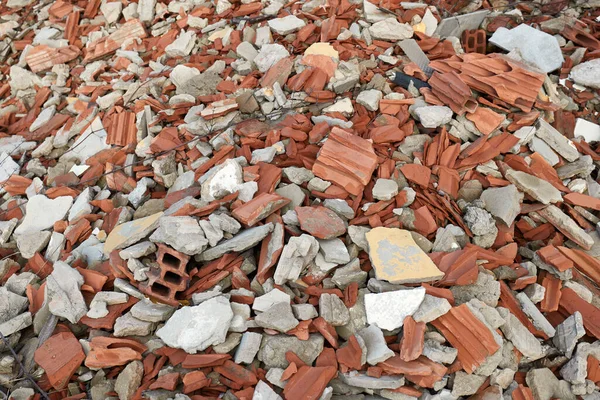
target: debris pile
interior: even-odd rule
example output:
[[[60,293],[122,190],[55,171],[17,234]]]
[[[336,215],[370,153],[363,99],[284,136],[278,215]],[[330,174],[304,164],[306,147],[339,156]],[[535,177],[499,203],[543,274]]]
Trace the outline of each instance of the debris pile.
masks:
[[[8,0],[0,5],[0,398],[16,399],[292,400],[433,399],[596,400],[600,398],[600,126],[598,122],[600,76],[600,2],[593,0],[527,2],[487,1],[372,2],[365,0],[252,1],[192,0],[122,2],[107,0]]]

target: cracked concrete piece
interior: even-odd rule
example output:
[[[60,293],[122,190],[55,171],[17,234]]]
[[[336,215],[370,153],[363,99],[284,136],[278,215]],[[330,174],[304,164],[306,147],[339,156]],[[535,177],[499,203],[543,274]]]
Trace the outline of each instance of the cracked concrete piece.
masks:
[[[422,355],[426,357],[435,362],[446,364],[451,364],[455,361],[458,354],[458,350],[452,347],[444,346],[438,342],[430,339],[425,339]]]
[[[247,229],[230,239],[226,240],[214,247],[206,250],[200,254],[195,256],[196,261],[210,261],[220,257],[229,252],[242,252],[254,246],[261,241],[274,229],[274,223],[267,223],[267,224]]]
[[[525,172],[509,169],[505,174],[506,179],[516,186],[520,190],[528,194],[536,200],[546,204],[562,202],[562,196],[559,190],[558,190],[548,182],[526,173]]]
[[[268,24],[271,29],[278,34],[284,36],[291,33],[296,31],[305,26],[306,24],[303,20],[299,18],[294,15],[288,15],[282,18],[277,18],[268,20]]]
[[[343,382],[348,385],[366,389],[396,389],[404,385],[405,380],[403,376],[397,375],[382,376],[378,378],[369,376],[366,374],[355,371],[350,371],[346,373],[339,373],[338,378]]]
[[[304,303],[306,304],[292,304],[292,310],[296,319],[303,321],[313,319],[319,316],[316,309],[312,304]]]
[[[582,315],[578,310],[564,321],[556,327],[556,332],[553,338],[553,343],[567,358],[571,358],[578,341],[581,337],[585,336],[585,332]]]
[[[577,83],[581,85],[596,89],[600,89],[600,59],[594,59],[580,64],[572,68],[570,72],[569,77]]]
[[[570,217],[559,208],[553,205],[549,205],[549,206],[538,211],[539,214],[569,238],[586,250],[590,250],[594,244],[593,238],[586,232]]]
[[[525,356],[532,360],[536,360],[544,356],[544,351],[538,339],[507,309],[500,307],[499,306],[498,311],[505,322],[500,328],[506,339],[511,341],[516,348]]]
[[[522,309],[532,322],[535,327],[540,330],[544,332],[550,338],[554,337],[556,332],[555,329],[546,318],[539,310],[525,293],[520,292],[516,294],[516,298],[517,298],[520,304]]]
[[[84,282],[84,278],[78,271],[62,261],[57,261],[53,266],[53,272],[47,277],[46,294],[48,301],[49,311],[56,316],[65,318],[75,325],[88,311],[86,304],[80,289]]]
[[[111,231],[104,243],[104,253],[108,255],[112,250],[125,248],[133,244],[146,237],[158,227],[159,223],[159,219],[163,216],[163,212],[159,212],[143,218],[138,219],[118,225]]]
[[[415,113],[421,122],[422,126],[426,128],[436,128],[442,125],[448,124],[452,119],[453,114],[452,110],[448,107],[444,106],[424,106],[416,109]]]
[[[277,302],[270,307],[265,311],[257,315],[254,320],[257,325],[264,328],[277,330],[282,333],[284,333],[296,327],[299,323],[293,315],[291,305],[287,302]]]
[[[158,247],[153,243],[149,241],[144,241],[131,246],[126,248],[120,251],[119,255],[122,259],[127,260],[134,258],[136,259],[155,253]]]
[[[254,59],[254,63],[255,63],[260,72],[265,73],[273,66],[282,59],[290,56],[289,52],[282,45],[278,44],[263,44],[258,54]]]
[[[141,320],[134,317],[131,312],[128,312],[123,315],[117,318],[114,325],[114,337],[141,336],[146,336],[151,334],[154,329],[154,324],[151,322]]]
[[[379,178],[376,182],[372,190],[373,197],[378,200],[385,201],[391,200],[395,196],[397,195],[399,190],[397,182],[391,179],[385,179]]]
[[[346,246],[342,240],[337,238],[333,238],[335,239],[318,240],[319,244],[319,251],[323,254],[324,260],[331,263],[340,264],[347,264],[350,260],[350,256],[346,247]]]
[[[315,334],[311,334],[308,340],[304,341],[299,339],[294,336],[281,335],[267,336],[263,336],[262,344],[257,356],[260,361],[264,362],[267,368],[287,368],[289,363],[284,355],[290,350],[308,365],[312,364],[323,349],[324,339],[321,335]]]
[[[447,313],[452,307],[447,299],[433,296],[426,294],[423,301],[417,310],[413,315],[413,319],[417,322],[423,322],[428,323],[434,320]]]
[[[377,39],[389,41],[397,41],[411,38],[414,32],[412,27],[409,23],[402,24],[395,18],[387,18],[383,20],[375,23],[370,27],[368,28],[371,35],[374,39]]]
[[[519,191],[515,185],[508,185],[508,186],[497,188],[489,188],[483,191],[480,198],[485,204],[485,209],[495,217],[503,221],[507,226],[511,226],[515,219],[519,214],[521,210],[521,205],[524,196],[522,192]]]
[[[454,381],[452,389],[452,395],[456,397],[465,396],[469,396],[475,394],[479,388],[483,384],[486,379],[486,376],[480,376],[473,374],[469,374],[463,371],[457,371],[454,376]]]
[[[115,382],[114,390],[118,395],[120,400],[131,400],[141,383],[144,373],[143,362],[136,360],[129,363],[119,374]]]
[[[575,400],[576,396],[572,392],[570,386],[567,382],[559,380],[549,368],[540,368],[538,369],[533,369],[527,372],[526,379],[527,386],[531,388],[533,396],[535,400],[549,400],[552,398],[557,398],[563,400]]]
[[[183,307],[175,312],[167,321],[163,327],[156,331],[156,335],[170,347],[180,348],[189,353],[194,354],[205,349],[210,346],[222,343],[225,341],[230,323],[233,317],[233,313],[228,300],[224,296],[219,296],[208,300],[197,306],[189,306]]]
[[[368,324],[376,324],[379,328],[391,331],[402,326],[406,317],[414,314],[424,300],[425,292],[425,288],[417,288],[413,289],[399,290],[382,293],[370,293],[365,295],[365,307]]]
[[[572,162],[578,159],[580,155],[575,146],[569,139],[564,136],[550,124],[541,118],[537,123],[535,135],[544,141],[560,155],[568,161]]]
[[[333,326],[339,326],[346,325],[350,319],[350,315],[348,310],[341,299],[336,295],[334,294],[322,293],[319,299],[319,314],[329,323]]]
[[[252,306],[252,310],[260,312],[264,312],[270,308],[277,303],[290,303],[291,299],[290,295],[276,288],[263,295],[255,298]]]
[[[303,234],[297,237],[291,237],[288,242],[284,247],[274,273],[274,279],[276,284],[283,284],[289,280],[295,280],[299,278],[301,272],[316,256],[319,250],[319,243],[314,237],[306,234]]]
[[[53,227],[54,223],[64,219],[73,203],[73,198],[69,196],[60,196],[53,199],[50,199],[43,195],[35,195],[27,201],[25,216],[22,222],[14,231],[15,235],[40,231]]]
[[[201,184],[201,199],[209,202],[224,197],[237,191],[239,186],[243,184],[242,169],[240,165],[233,159],[229,159],[210,170],[199,179],[199,183]]]
[[[378,227],[371,230],[365,235],[368,243],[369,257],[376,274],[377,279],[387,281],[391,283],[408,283],[429,282],[445,276],[416,243],[409,231],[393,228]]]
[[[370,325],[370,326],[362,329],[357,333],[363,340],[367,349],[367,362],[371,365],[375,365],[388,359],[389,358],[394,356],[395,354],[387,345],[383,333],[380,328],[375,325]]]
[[[188,255],[195,255],[200,253],[208,246],[208,241],[205,237],[204,232],[195,218],[187,216],[162,216],[159,221],[159,226],[149,238],[152,242],[159,243],[163,243],[167,244],[174,249]]]
[[[491,307],[496,307],[500,296],[500,283],[496,280],[494,276],[489,273],[480,271],[476,280],[473,284],[460,286],[452,286],[450,289],[455,298],[456,306],[465,303],[474,298],[478,299]]]
[[[160,322],[168,320],[170,316],[174,313],[175,309],[174,307],[164,304],[158,303],[154,303],[147,299],[137,302],[131,309],[131,314],[136,318],[143,321],[154,322]]]
[[[262,334],[253,332],[245,332],[243,335],[240,343],[236,350],[234,357],[234,362],[237,364],[245,363],[246,364],[251,364],[254,360],[260,348],[262,340]]]

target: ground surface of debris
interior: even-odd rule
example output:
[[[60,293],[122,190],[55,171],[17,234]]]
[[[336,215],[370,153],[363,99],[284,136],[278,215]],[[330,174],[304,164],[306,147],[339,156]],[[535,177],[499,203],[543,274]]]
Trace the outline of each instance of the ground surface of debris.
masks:
[[[5,0],[0,5],[0,399],[299,400],[459,400],[600,400],[600,124],[600,2],[596,0],[448,0],[420,2],[353,0],[137,0]]]

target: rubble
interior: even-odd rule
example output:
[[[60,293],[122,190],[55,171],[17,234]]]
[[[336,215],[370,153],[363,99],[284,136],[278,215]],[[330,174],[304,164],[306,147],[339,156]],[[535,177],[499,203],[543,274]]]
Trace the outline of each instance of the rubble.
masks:
[[[181,348],[189,353],[194,354],[198,351],[202,351],[209,346],[219,344],[225,341],[228,328],[233,316],[229,302],[226,298],[220,296],[208,300],[197,306],[185,307],[177,310],[164,326],[156,331],[156,335],[168,345],[177,348]],[[202,326],[202,333],[198,334],[198,327]]]
[[[8,398],[79,399],[426,399],[489,398],[590,400],[599,397],[600,281],[600,217],[598,85],[598,6],[595,1],[527,2],[514,6],[502,0],[375,3],[369,1],[237,2],[228,1],[42,2],[11,0],[0,5],[0,253],[0,389]]]

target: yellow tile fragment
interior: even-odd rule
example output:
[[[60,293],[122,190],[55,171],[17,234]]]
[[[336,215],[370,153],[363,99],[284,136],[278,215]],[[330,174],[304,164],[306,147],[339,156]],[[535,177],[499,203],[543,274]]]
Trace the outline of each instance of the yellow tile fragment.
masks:
[[[317,42],[308,47],[305,51],[303,55],[323,55],[332,57],[339,60],[339,53],[331,44],[323,42]]]
[[[369,256],[377,278],[392,283],[413,283],[426,282],[440,279],[444,275],[427,255],[414,241],[409,231],[400,229],[392,228],[377,227],[365,234],[369,247]]]

